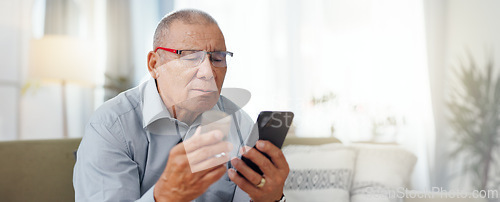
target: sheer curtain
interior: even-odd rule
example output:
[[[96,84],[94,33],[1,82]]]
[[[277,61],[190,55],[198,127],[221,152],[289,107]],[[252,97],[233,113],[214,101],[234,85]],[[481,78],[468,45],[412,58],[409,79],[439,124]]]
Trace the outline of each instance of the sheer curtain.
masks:
[[[288,0],[240,2],[225,0],[205,1],[184,0],[175,2],[175,8],[197,8],[208,12],[217,19],[226,38],[228,50],[235,52],[235,62],[228,70],[224,87],[236,87],[248,89],[252,94],[252,98],[245,109],[254,119],[260,110],[293,110],[297,116],[294,122],[296,136],[334,136],[347,143],[360,141],[393,142],[404,146],[416,154],[419,159],[414,172],[413,189],[429,189],[429,171],[432,166],[433,156],[434,129],[427,68],[423,5],[421,0],[400,1],[396,0],[326,0],[320,1]]]
[[[6,63],[9,74],[2,75],[11,78],[11,69],[22,67],[19,71],[19,87],[28,82],[35,83],[28,76],[29,53],[30,41],[34,38],[40,38],[44,35],[70,35],[86,39],[96,43],[95,56],[87,59],[96,61],[96,83],[92,86],[69,83],[66,88],[66,93],[69,137],[82,137],[84,127],[95,108],[99,107],[103,102],[105,95],[103,86],[120,87],[119,91],[124,90],[137,84],[147,71],[146,62],[147,51],[151,50],[152,39],[154,30],[159,19],[158,12],[164,15],[171,3],[162,3],[158,0],[105,0],[24,0],[17,3],[1,3],[10,12],[4,12],[7,19],[15,17],[21,18],[10,21],[14,30],[6,32],[8,37],[3,41],[8,41],[9,50],[13,51],[13,56]],[[8,90],[8,95],[19,95],[19,101],[9,99],[0,111],[10,113],[5,117],[10,117],[9,121],[5,121],[4,115],[0,117],[0,132],[9,131],[9,136],[0,134],[0,139],[23,139],[62,138],[61,91],[59,83],[42,83],[38,85],[32,85],[25,88],[22,93],[20,88],[7,89],[1,88],[1,92]],[[107,99],[118,93],[118,91],[111,92],[107,91]],[[19,122],[19,132],[15,132],[15,122]],[[104,75],[106,71],[111,78],[106,80]],[[19,121],[10,120],[16,117],[19,112]],[[5,80],[1,77],[0,84]],[[0,72],[4,72],[2,67]],[[126,81],[121,83],[116,81]]]
[[[133,45],[132,34],[131,0],[107,0],[106,3],[106,53],[105,88],[104,100],[111,99],[119,93],[129,88],[133,87],[134,69]]]
[[[157,0],[107,0],[106,3],[106,42],[107,48],[105,90],[104,100],[110,99],[121,92],[137,85],[149,76],[147,69],[147,54],[152,49],[153,37],[156,26],[161,18],[172,9],[172,2]]]
[[[22,11],[24,32],[21,37],[18,44],[23,48],[21,60],[24,63],[14,68],[22,68],[22,84],[32,84],[30,85],[25,85],[20,93],[21,97],[19,103],[20,129],[18,139],[32,139],[59,138],[63,137],[63,132],[62,128],[63,120],[61,103],[64,98],[67,103],[67,120],[69,137],[81,137],[84,125],[90,116],[93,106],[92,100],[93,96],[93,89],[89,86],[70,82],[65,86],[66,92],[66,96],[62,98],[60,83],[42,82],[35,81],[28,77],[29,51],[31,40],[40,38],[45,35],[63,35],[81,38],[91,41],[95,40],[94,27],[92,21],[94,12],[93,7],[93,1],[73,0],[28,0],[23,2],[24,6]]]

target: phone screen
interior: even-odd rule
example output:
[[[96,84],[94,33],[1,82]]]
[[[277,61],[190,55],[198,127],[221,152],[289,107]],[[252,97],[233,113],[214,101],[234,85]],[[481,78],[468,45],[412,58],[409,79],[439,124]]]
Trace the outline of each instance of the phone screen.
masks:
[[[281,148],[289,129],[292,122],[294,116],[293,112],[283,111],[264,111],[259,114],[257,121],[259,133],[259,140],[267,140],[269,141],[279,148]]]
[[[264,111],[259,114],[257,121],[257,127],[259,134],[259,140],[265,140],[269,141],[279,148],[281,148],[292,122],[294,116],[293,112],[285,111]],[[261,175],[263,174],[259,167],[250,160],[242,156],[242,160],[250,167],[255,171]],[[261,152],[266,157],[271,160],[269,156]],[[256,149],[255,145],[253,149]]]

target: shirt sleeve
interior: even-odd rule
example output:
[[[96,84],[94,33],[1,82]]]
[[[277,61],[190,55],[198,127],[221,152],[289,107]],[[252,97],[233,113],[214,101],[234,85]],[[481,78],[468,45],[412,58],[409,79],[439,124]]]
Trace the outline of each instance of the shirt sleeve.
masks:
[[[122,134],[113,130],[113,126],[107,127],[102,124],[95,124],[89,123],[86,128],[85,133],[77,152],[77,160],[74,169],[73,181],[75,192],[75,201],[134,201],[139,199],[139,201],[154,201],[153,193],[154,187],[150,188],[141,198],[140,191],[140,178],[137,164],[132,158],[126,142]]]

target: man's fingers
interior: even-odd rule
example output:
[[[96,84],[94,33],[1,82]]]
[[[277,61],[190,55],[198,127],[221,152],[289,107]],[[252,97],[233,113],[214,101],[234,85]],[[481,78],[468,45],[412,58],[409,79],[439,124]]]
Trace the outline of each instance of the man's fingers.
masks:
[[[199,127],[196,131],[194,136],[183,142],[185,144],[183,144],[187,153],[191,152],[200,148],[204,146],[214,144],[221,141],[224,136],[222,132],[218,130],[214,130],[204,134],[200,134],[200,129]]]
[[[226,172],[226,168],[225,165],[220,165],[216,167],[209,171],[201,177],[200,181],[201,181],[205,183],[212,184],[216,181],[220,179],[225,173]]]
[[[231,180],[232,181],[239,187],[244,191],[249,194],[259,192],[260,190],[253,184],[244,178],[237,174],[237,173],[234,169],[230,168],[232,169],[228,169],[228,175]]]
[[[262,176],[256,172],[251,168],[245,164],[245,162],[240,159],[236,158],[235,158],[231,160],[231,163],[234,167],[239,172],[252,184],[256,185],[260,183]]]
[[[201,171],[211,168],[215,166],[218,166],[225,163],[226,162],[230,160],[229,154],[225,154],[225,155],[214,156],[214,157],[207,159],[199,163],[195,164],[190,164],[191,172],[195,173]]]
[[[251,149],[247,151],[243,156],[247,158],[257,165],[265,175],[274,175],[277,171],[277,169],[269,159],[257,150],[255,149]]]
[[[289,166],[283,153],[280,149],[270,142],[268,141],[263,140],[259,140],[256,144],[257,149],[262,152],[266,153],[271,159],[275,167],[279,169],[284,169],[288,170]]]
[[[211,145],[202,147],[198,149],[187,154],[188,160],[191,165],[200,163],[200,162],[210,158],[212,158],[217,155],[221,155],[227,154],[228,156],[230,152],[233,148],[233,146],[230,142],[224,141]]]

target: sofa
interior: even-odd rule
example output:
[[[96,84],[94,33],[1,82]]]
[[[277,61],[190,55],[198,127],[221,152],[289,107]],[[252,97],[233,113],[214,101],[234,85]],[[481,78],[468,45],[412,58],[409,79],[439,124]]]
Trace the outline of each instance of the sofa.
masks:
[[[382,144],[343,144],[334,138],[299,138],[289,137],[282,149],[290,166],[290,172],[284,187],[285,194],[288,202],[301,201],[371,202],[380,202],[405,201],[401,195],[396,195],[398,192],[409,188],[410,177],[417,159],[415,155],[398,145]]]
[[[352,201],[356,202],[369,201],[390,201],[389,198],[382,197],[383,191],[396,186],[406,186],[416,159],[412,154],[396,146],[378,145],[344,145],[334,138],[304,138],[290,137],[285,140],[283,150],[289,163],[291,170],[285,186],[285,193],[288,201]],[[72,184],[73,167],[76,159],[74,153],[77,149],[81,139],[40,140],[29,140],[0,142],[0,154],[3,162],[0,168],[0,201],[74,201],[74,192]]]
[[[2,161],[0,168],[0,201],[16,202],[41,201],[74,201],[74,191],[72,183],[73,168],[75,163],[75,157],[74,153],[77,149],[81,139],[76,137],[75,139],[38,140],[5,141],[0,143],[0,153]]]

